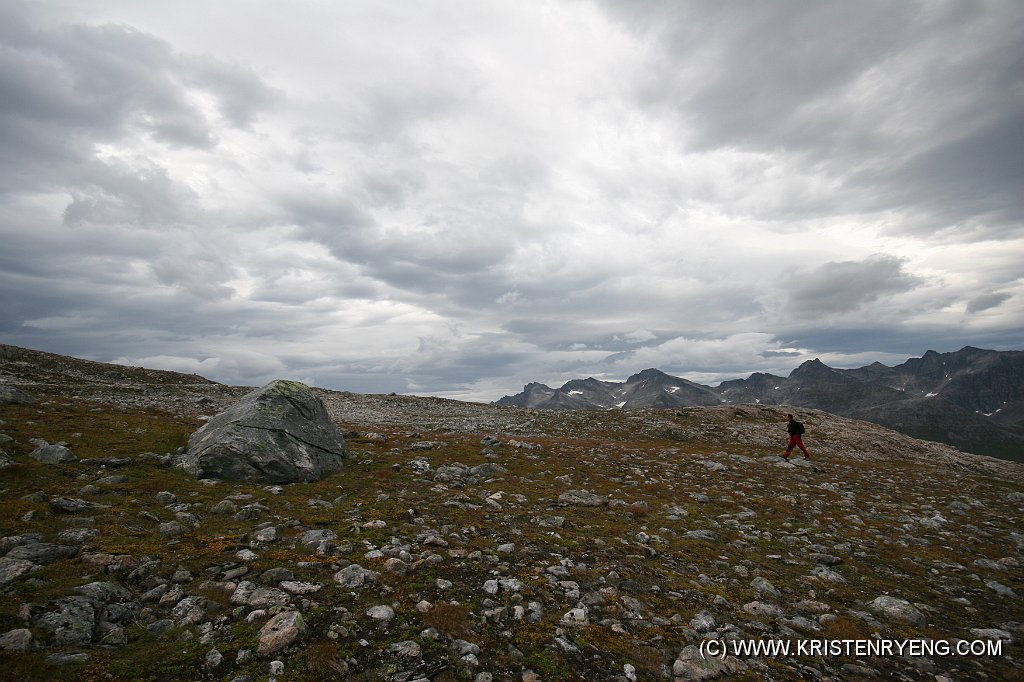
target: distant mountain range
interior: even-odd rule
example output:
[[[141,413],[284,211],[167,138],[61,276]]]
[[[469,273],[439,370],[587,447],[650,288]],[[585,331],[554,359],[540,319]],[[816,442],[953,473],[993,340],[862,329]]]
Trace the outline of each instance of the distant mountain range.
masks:
[[[592,378],[573,380],[556,389],[537,383],[529,383],[519,395],[501,397],[495,404],[552,410],[671,408],[695,407],[728,403],[754,403],[812,408],[876,423],[914,437],[946,443],[966,451],[1024,462],[1024,352],[984,350],[968,346],[951,354],[931,351],[893,367],[877,363],[856,369],[832,369],[817,359],[800,364],[787,378],[758,372],[745,379],[726,381],[714,388],[648,368],[622,382],[607,382]]]

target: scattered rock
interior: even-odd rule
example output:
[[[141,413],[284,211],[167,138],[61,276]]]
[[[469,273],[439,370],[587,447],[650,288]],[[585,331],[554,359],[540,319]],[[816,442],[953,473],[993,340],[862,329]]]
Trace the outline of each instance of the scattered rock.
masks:
[[[91,643],[97,623],[97,609],[89,598],[79,596],[58,599],[54,610],[45,613],[33,620],[35,627],[47,634],[55,646],[66,647],[86,646]]]
[[[751,587],[757,592],[764,596],[777,599],[781,596],[780,592],[772,583],[762,576],[756,576],[751,583]]]
[[[164,537],[175,537],[185,534],[189,531],[188,527],[178,521],[169,521],[158,525],[157,532]]]
[[[258,641],[257,654],[263,656],[273,655],[285,648],[297,640],[306,629],[306,624],[300,613],[296,611],[285,611],[271,618],[260,630],[258,634]]]
[[[29,453],[29,457],[44,464],[59,464],[77,461],[78,458],[63,444],[50,444],[45,441],[34,441],[39,444],[33,451]]]
[[[986,586],[993,590],[1002,597],[1007,598],[1014,599],[1018,598],[1016,592],[1012,589],[995,580],[985,580]]]
[[[412,640],[405,640],[407,641],[398,642],[390,645],[389,652],[400,658],[404,658],[417,659],[421,657],[422,651],[420,645],[416,642]]]
[[[30,629],[21,628],[8,631],[0,637],[0,650],[5,651],[11,651],[21,653],[27,653],[31,648],[33,639]]]
[[[388,605],[378,605],[369,608],[366,612],[366,615],[378,622],[386,622],[391,620],[395,615],[394,609]]]
[[[736,674],[745,671],[748,666],[734,656],[727,656],[723,659],[715,657],[704,658],[697,646],[689,645],[682,650],[673,664],[672,673],[678,680],[704,680]]]
[[[606,505],[608,504],[608,498],[596,494],[585,490],[571,490],[563,493],[558,497],[559,502],[564,504],[576,506],[595,507]]]
[[[65,558],[72,558],[78,554],[79,548],[74,546],[49,543],[30,543],[15,547],[8,552],[5,558],[15,560],[23,559],[39,565],[48,565]]]
[[[498,464],[489,462],[471,468],[469,472],[471,475],[483,478],[488,478],[503,475],[508,473],[508,469]]]
[[[83,500],[79,498],[57,497],[49,500],[49,506],[54,512],[62,514],[79,514],[85,512],[90,512],[109,508],[108,505]]]
[[[782,618],[784,614],[778,606],[757,601],[754,601],[743,605],[743,610],[750,614],[760,618],[765,618],[772,620]]]
[[[927,617],[915,607],[907,601],[886,595],[875,598],[867,607],[878,614],[893,620],[919,627],[927,626]]]
[[[353,564],[340,570],[334,575],[334,579],[342,588],[349,589],[359,588],[369,584],[375,583],[380,574],[364,568],[358,564]]]

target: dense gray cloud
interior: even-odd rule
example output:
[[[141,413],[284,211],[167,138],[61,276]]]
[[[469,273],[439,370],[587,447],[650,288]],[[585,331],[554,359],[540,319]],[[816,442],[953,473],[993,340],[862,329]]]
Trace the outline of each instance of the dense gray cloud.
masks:
[[[858,310],[882,297],[908,291],[920,283],[919,279],[909,275],[903,269],[903,262],[895,257],[871,257],[863,261],[828,262],[809,271],[798,271],[797,281],[789,292],[789,310],[793,315],[810,314],[816,316],[845,313]]]
[[[283,375],[339,389],[493,399],[535,380],[553,383],[588,375],[619,380],[650,365],[708,383],[760,371],[786,373],[807,358],[847,367],[963,347],[1024,348],[1024,214],[1020,197],[1024,151],[1024,8],[1017,3],[745,2],[431,2],[412,5],[291,3],[286,15],[276,6],[233,1],[199,4],[47,1],[0,4],[0,341],[92,358],[196,372],[225,382],[253,384]]]
[[[1024,117],[1024,47],[1019,38],[1024,30],[1024,12],[1013,2],[945,3],[923,2],[892,3],[835,1],[814,3],[796,2],[610,3],[632,29],[655,37],[663,48],[654,55],[651,77],[637,86],[642,105],[667,110],[679,119],[682,145],[709,150],[724,146],[796,155],[801,165],[815,165],[830,182],[830,194],[806,207],[800,201],[779,206],[785,218],[800,210],[904,210],[908,220],[889,226],[890,231],[936,232],[978,219],[977,239],[1017,235],[1022,218],[1019,188],[1024,184]]]

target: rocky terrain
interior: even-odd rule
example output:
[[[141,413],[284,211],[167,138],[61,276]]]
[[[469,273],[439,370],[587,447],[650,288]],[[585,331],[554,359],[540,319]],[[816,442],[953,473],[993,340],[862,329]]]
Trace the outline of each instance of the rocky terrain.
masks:
[[[667,408],[746,403],[806,407],[876,423],[915,437],[949,444],[969,452],[1024,462],[1024,352],[987,350],[966,347],[954,353],[929,352],[892,368],[878,363],[856,369],[834,369],[817,360],[804,362],[787,377],[755,372],[749,378],[726,381],[715,387],[708,387],[649,368],[621,382],[600,381],[593,378],[569,381],[556,390],[538,382],[526,385],[521,393],[500,399],[496,404],[543,409],[614,409]]]
[[[869,423],[801,408],[813,461],[781,462],[787,406],[741,405],[623,411],[549,411],[410,397],[316,391],[345,438],[347,454],[341,470],[311,482],[281,484],[197,478],[172,465],[194,432],[249,391],[185,375],[104,365],[5,346],[0,360],[0,662],[8,679],[66,680],[689,680],[1024,679],[1024,466],[915,439]],[[703,660],[697,650],[703,640],[876,640],[1002,642],[999,656],[749,655]]]

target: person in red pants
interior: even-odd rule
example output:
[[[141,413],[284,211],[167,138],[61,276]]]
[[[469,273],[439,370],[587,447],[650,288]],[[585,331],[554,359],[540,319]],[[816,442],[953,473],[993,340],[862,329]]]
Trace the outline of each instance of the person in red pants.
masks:
[[[788,445],[783,456],[784,459],[788,460],[792,452],[794,447],[798,447],[803,453],[805,460],[811,460],[808,451],[802,441],[802,436],[805,431],[803,424],[795,419],[793,414],[787,414],[788,420],[787,428],[789,436]]]

